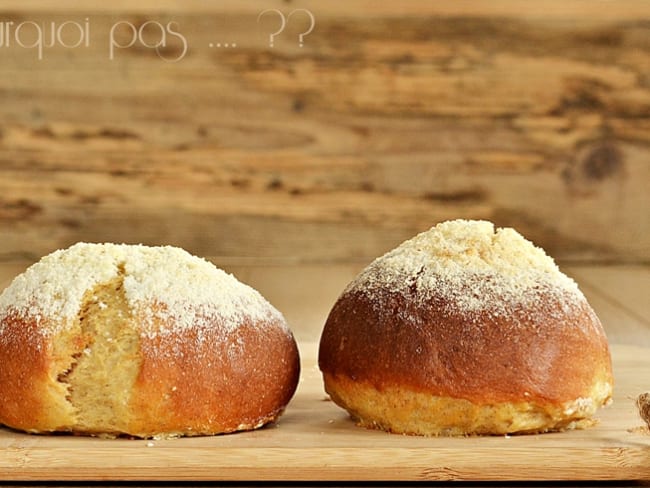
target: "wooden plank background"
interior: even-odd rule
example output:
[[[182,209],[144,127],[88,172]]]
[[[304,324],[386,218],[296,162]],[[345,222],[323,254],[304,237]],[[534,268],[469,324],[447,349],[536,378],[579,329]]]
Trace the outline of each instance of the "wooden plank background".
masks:
[[[0,6],[5,38],[0,48],[0,260],[30,260],[79,240],[177,244],[199,255],[219,257],[222,262],[342,262],[369,260],[439,221],[452,218],[487,218],[500,225],[513,226],[561,261],[600,263],[648,263],[650,259],[650,2],[543,1],[372,2],[368,1],[168,1],[60,2],[4,0]],[[39,61],[36,50],[17,45],[14,28],[22,22],[37,22],[45,30],[71,21],[89,25],[88,47],[45,47]],[[150,21],[172,24],[188,44],[185,54],[179,37],[171,37],[159,54],[177,62],[166,61],[139,41],[109,58],[110,29],[121,21],[143,29],[143,41],[153,45],[160,33]],[[280,15],[264,9],[275,9],[291,18],[269,47],[269,35],[279,29]],[[33,43],[36,28],[31,23],[20,30],[23,44]],[[118,41],[127,45],[130,33],[124,23],[113,31]],[[73,25],[61,30],[63,43],[75,42]],[[308,9],[316,23],[299,47],[299,38],[312,24],[302,9]]]

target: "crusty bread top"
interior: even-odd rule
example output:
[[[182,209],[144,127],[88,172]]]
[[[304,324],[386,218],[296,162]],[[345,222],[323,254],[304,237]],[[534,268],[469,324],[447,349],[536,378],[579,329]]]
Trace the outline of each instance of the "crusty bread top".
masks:
[[[454,220],[441,223],[407,241],[374,261],[347,287],[346,293],[359,292],[378,297],[387,292],[403,293],[426,304],[433,294],[443,298],[445,303],[455,314],[462,313],[469,315],[489,313],[494,316],[507,314],[515,307],[537,311],[540,307],[529,307],[536,303],[542,294],[555,296],[561,305],[572,306],[585,299],[574,281],[562,273],[552,259],[510,227],[495,229],[491,222],[483,221]]]
[[[283,316],[255,290],[203,259],[196,257],[181,249],[169,246],[151,247],[140,245],[78,243],[67,249],[57,251],[43,258],[16,278],[0,296],[0,341],[2,337],[4,319],[9,315],[38,321],[38,332],[46,337],[54,336],[68,326],[78,314],[85,292],[122,274],[125,294],[130,307],[143,319],[139,324],[141,333],[148,336],[179,332],[191,328],[195,329],[215,323],[214,317],[225,332],[242,324],[278,324],[290,333]]]

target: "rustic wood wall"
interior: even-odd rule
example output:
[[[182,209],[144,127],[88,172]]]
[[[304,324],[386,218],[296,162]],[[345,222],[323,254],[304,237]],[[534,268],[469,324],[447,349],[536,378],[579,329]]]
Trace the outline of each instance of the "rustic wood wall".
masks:
[[[441,220],[453,218],[485,218],[517,229],[563,261],[644,262],[650,261],[650,1],[397,1],[216,1],[60,2],[4,0],[0,6],[5,42],[0,48],[0,259],[32,258],[80,240],[179,244],[197,254],[240,260],[329,262],[370,259]],[[46,37],[68,20],[88,28],[88,36],[76,48],[44,47],[40,61],[37,50],[17,45],[15,28],[23,22],[38,22]],[[153,44],[160,39],[157,26],[147,21],[157,22],[184,36],[169,36],[158,53],[139,42],[108,55],[112,27],[116,42],[130,43],[130,24],[142,31],[142,43]],[[72,45],[80,34],[71,23],[61,29],[61,43]],[[35,43],[36,28],[30,23],[21,28],[19,39],[26,45]],[[282,19],[274,9],[290,17],[270,48],[268,37],[279,29]]]

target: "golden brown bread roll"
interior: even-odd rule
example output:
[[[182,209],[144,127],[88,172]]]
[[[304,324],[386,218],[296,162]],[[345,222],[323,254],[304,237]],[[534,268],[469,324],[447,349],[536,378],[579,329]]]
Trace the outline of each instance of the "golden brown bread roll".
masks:
[[[323,373],[326,391],[337,404],[346,409],[361,425],[399,433],[426,435],[449,435],[535,433],[585,426],[598,407],[610,402],[613,381],[608,343],[600,322],[573,280],[561,273],[551,258],[512,229],[496,229],[487,221],[456,221],[445,222],[407,241],[370,264],[344,291],[329,314],[320,341],[319,366]]]
[[[257,428],[278,418],[296,390],[299,374],[299,358],[296,343],[282,315],[257,292],[206,261],[177,248],[79,243],[66,250],[53,252],[18,276],[0,297],[0,423],[13,428],[36,433],[60,431],[107,436],[167,437],[216,434]]]

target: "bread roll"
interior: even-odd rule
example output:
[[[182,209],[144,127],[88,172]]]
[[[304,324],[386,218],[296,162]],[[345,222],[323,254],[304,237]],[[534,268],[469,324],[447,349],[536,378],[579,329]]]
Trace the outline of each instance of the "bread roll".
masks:
[[[256,291],[207,262],[178,248],[79,243],[65,250],[52,253],[17,277],[0,297],[0,424],[33,433],[64,432],[105,436],[167,437],[217,434],[257,428],[278,418],[296,390],[299,373],[299,358],[296,343],[282,315]]]
[[[496,229],[490,222],[457,220],[443,223],[407,241],[373,262],[345,289],[328,316],[320,341],[319,362],[326,388],[333,401],[350,412],[360,425],[399,433],[425,435],[451,435],[537,433],[586,426],[598,407],[610,402],[613,382],[608,344],[601,324],[574,281],[562,274],[551,258],[512,229]]]

